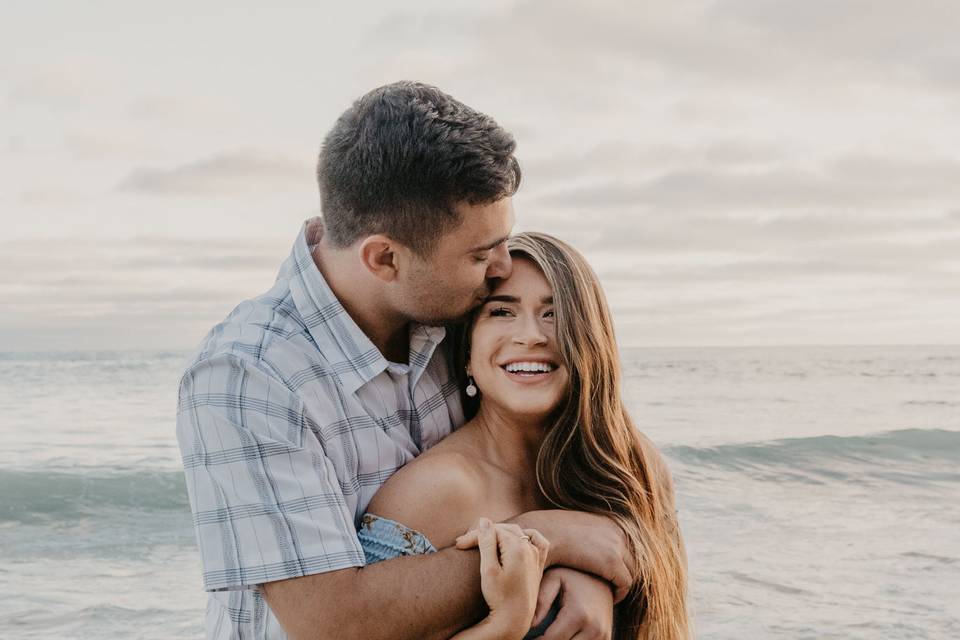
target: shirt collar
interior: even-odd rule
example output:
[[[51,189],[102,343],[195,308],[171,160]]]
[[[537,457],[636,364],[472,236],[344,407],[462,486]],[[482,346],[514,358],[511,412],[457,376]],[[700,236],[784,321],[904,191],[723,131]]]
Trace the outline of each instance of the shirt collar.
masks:
[[[314,262],[306,238],[307,220],[302,227],[289,257],[281,274],[287,277],[294,302],[311,336],[343,389],[351,394],[392,365],[359,327],[338,300]],[[445,328],[413,324],[410,328],[410,362],[408,370],[412,389],[429,363],[436,348],[446,335]]]

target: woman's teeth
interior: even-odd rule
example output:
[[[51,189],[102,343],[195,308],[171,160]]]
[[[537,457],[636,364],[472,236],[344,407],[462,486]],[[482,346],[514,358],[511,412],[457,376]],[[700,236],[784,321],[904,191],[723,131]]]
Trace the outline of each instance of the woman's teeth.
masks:
[[[505,370],[511,373],[550,373],[554,368],[554,366],[548,363],[542,362],[514,362],[504,366]]]

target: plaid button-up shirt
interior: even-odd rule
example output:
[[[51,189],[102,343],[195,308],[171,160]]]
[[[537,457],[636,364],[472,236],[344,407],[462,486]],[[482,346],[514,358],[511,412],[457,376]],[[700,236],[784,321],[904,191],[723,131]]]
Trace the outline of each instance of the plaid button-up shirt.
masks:
[[[209,333],[180,383],[177,430],[203,569],[204,588],[210,592],[206,620],[208,638],[282,638],[286,637],[256,586],[271,581],[364,565],[364,554],[357,538],[358,523],[374,493],[395,471],[463,422],[458,390],[438,346],[445,334],[442,328],[418,326],[411,327],[409,365],[388,362],[342,307],[312,260],[303,229],[271,290],[259,297],[243,302]]]

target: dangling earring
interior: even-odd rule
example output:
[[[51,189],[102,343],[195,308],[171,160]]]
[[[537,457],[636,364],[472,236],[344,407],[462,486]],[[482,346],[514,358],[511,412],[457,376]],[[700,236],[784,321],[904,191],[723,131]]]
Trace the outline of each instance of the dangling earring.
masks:
[[[468,383],[465,390],[467,396],[471,398],[477,396],[478,390],[472,377],[473,376],[468,376]]]

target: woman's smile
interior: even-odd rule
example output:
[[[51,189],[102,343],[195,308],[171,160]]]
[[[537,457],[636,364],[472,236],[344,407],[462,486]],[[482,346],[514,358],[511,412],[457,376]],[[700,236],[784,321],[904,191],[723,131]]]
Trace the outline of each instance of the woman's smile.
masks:
[[[559,367],[552,360],[531,359],[525,359],[511,360],[506,363],[499,365],[504,372],[508,379],[524,385],[535,384],[549,380],[553,378]]]

